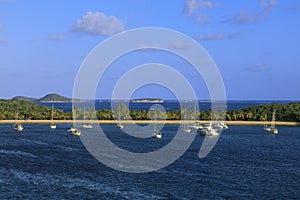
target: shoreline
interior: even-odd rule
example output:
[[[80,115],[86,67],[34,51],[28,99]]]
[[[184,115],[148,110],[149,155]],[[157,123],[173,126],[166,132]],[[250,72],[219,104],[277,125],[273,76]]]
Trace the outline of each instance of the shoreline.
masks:
[[[73,123],[73,120],[52,120],[54,121],[48,120],[0,120],[0,124],[14,124],[15,122],[25,124],[49,124],[53,122],[57,124],[66,124]],[[271,122],[257,121],[226,121],[224,122],[228,125],[245,125],[249,126],[254,125],[263,125],[265,124],[270,125]],[[159,124],[193,124],[196,122],[193,120],[187,120],[183,121],[177,120],[167,120],[165,121],[161,120],[157,120],[156,123]],[[89,120],[85,121],[81,120],[76,120],[77,123],[82,123],[103,124],[114,124],[118,121],[114,120]],[[151,120],[122,120],[122,123],[127,124],[152,124],[155,122]],[[290,122],[278,121],[274,124],[281,126],[300,126],[300,122]],[[202,120],[198,121],[201,124],[206,124],[210,123],[210,121]],[[212,124],[216,123],[213,120]]]

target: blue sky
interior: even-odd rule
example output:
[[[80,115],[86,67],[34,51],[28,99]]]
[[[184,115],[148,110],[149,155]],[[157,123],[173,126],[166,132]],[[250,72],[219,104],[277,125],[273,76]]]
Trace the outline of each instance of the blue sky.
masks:
[[[0,98],[11,98],[17,95],[40,97],[53,92],[71,97],[73,86],[77,71],[86,56],[92,49],[102,41],[117,33],[130,29],[153,26],[173,29],[189,36],[194,39],[205,48],[217,65],[223,78],[228,99],[262,100],[300,100],[300,71],[299,40],[300,0],[247,0],[243,1],[225,0],[152,0],[113,0],[109,1],[99,0],[54,1],[50,0],[0,0],[0,83],[1,87]],[[168,98],[172,98],[172,94],[146,86],[136,93],[135,97],[144,96]],[[99,93],[98,98],[109,98],[109,91]],[[200,99],[209,99],[208,94],[204,91]],[[141,59],[140,62],[149,60],[137,56],[133,59]],[[170,58],[175,63],[177,58]],[[115,70],[115,74],[122,73]],[[107,84],[110,84],[109,77]]]

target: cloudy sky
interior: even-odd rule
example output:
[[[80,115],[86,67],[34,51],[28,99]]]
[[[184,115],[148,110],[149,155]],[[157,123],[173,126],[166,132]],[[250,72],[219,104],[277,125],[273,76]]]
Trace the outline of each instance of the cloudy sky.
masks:
[[[247,0],[243,1],[229,0],[122,0],[78,0],[74,1],[32,0],[0,0],[0,92],[0,98],[11,98],[17,95],[39,97],[53,92],[72,97],[73,84],[78,70],[85,57],[101,42],[118,33],[135,28],[149,27],[161,27],[176,30],[192,38],[205,48],[218,67],[223,78],[228,99],[263,100],[300,100],[300,71],[299,40],[300,0]],[[158,96],[164,98],[172,98],[172,95],[162,91],[153,92],[153,88],[147,86],[135,96]],[[134,64],[133,60],[141,59],[139,64],[144,61],[150,62],[148,58],[144,60],[143,56],[136,55],[125,59],[124,62]],[[177,59],[163,53],[159,56],[169,60],[174,65],[181,63]],[[108,81],[119,78],[113,74],[122,75],[123,71],[116,70],[106,77]],[[99,92],[97,98],[109,98],[109,93]],[[209,99],[204,91],[200,99]],[[150,56],[160,57],[153,52],[149,52]],[[178,48],[185,45],[180,43],[174,44]]]

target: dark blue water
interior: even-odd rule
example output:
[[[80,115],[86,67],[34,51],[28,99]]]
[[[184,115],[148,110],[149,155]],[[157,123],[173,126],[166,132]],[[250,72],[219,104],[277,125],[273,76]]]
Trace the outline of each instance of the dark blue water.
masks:
[[[163,106],[166,111],[180,110],[180,105],[178,101],[172,100],[167,100],[169,101],[165,101],[162,103],[146,103],[130,102],[129,105],[129,109],[132,110],[149,110],[151,106],[155,104],[159,104],[159,105]],[[284,104],[292,102],[293,101],[270,101],[272,100],[264,101],[261,100],[257,101],[234,101],[230,100],[232,101],[227,101],[227,110],[229,110],[242,109],[246,107],[259,105],[273,103],[275,102]],[[46,102],[38,102],[39,105],[43,105],[46,106],[51,107],[53,103],[55,108],[68,112],[72,110],[72,103],[67,103],[56,102],[52,103]],[[99,100],[95,101],[95,106],[96,110],[108,109],[109,111],[111,108],[111,101],[108,100],[98,101]],[[203,111],[211,109],[211,102],[207,101],[198,101],[199,108],[202,112]],[[195,102],[191,101],[185,101],[181,103],[189,110],[193,110],[195,106]],[[114,104],[123,103],[121,100],[120,102],[117,102]]]
[[[116,171],[100,163],[89,154],[81,142],[79,137],[73,136],[66,130],[71,126],[67,124],[58,124],[57,130],[50,130],[48,125],[25,125],[22,133],[12,132],[12,125],[0,125],[0,199],[206,199],[238,199],[242,198],[257,199],[296,199],[300,197],[300,154],[300,127],[292,127],[278,126],[280,133],[275,136],[264,132],[261,126],[232,126],[227,130],[223,132],[217,144],[209,155],[203,159],[198,159],[198,152],[204,137],[197,135],[191,146],[183,156],[171,165],[158,171],[142,174],[132,174]],[[114,125],[104,125],[103,129],[110,130],[110,134],[114,135],[114,142],[129,149],[138,151],[146,146],[156,148],[157,142],[149,142],[145,143],[133,140],[120,132]],[[163,130],[164,136],[160,143],[164,144],[174,136],[177,126],[168,124]]]

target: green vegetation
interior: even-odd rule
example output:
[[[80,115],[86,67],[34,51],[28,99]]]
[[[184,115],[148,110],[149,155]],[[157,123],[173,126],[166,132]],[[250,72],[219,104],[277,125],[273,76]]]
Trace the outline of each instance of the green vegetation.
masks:
[[[11,120],[15,119],[16,114],[18,114],[18,119],[27,119],[36,120],[51,119],[51,108],[45,106],[41,106],[27,101],[15,100],[0,100],[0,120]],[[65,113],[59,110],[55,109],[54,112],[54,119],[71,119],[72,113]]]
[[[17,96],[12,99],[13,100],[18,100],[23,101],[34,102],[38,101],[38,99],[29,97],[21,96]]]
[[[226,116],[226,120],[231,121],[239,120],[246,121],[260,121],[271,120],[273,111],[276,110],[276,121],[283,121],[300,122],[300,101],[287,104],[268,104],[257,106],[248,107],[238,110],[227,111]],[[13,99],[15,100],[0,100],[0,120],[14,120],[17,112],[18,114],[18,119],[44,120],[51,119],[51,107],[42,106],[26,101],[19,100]],[[82,120],[85,112],[85,119],[94,119],[96,117],[101,120],[107,120],[118,119],[125,120],[129,119],[138,120],[146,120],[153,119],[153,111],[139,110],[129,110],[125,104],[119,104],[115,111],[109,110],[98,110],[96,111],[91,109],[83,111],[83,109],[76,109],[76,118]],[[170,111],[166,113],[157,110],[156,117],[157,119],[180,120],[182,116],[182,113],[187,112],[187,119],[198,120],[196,119],[205,120],[215,119],[219,116],[225,113],[213,112],[210,110],[198,112],[192,111],[186,111],[184,107],[180,110]],[[73,116],[71,112],[64,112],[54,108],[54,119],[71,120]]]
[[[47,94],[47,95],[43,97],[38,100],[40,102],[69,102],[72,100],[68,98],[57,94]]]
[[[226,115],[226,119],[230,121],[236,120],[251,121],[263,121],[268,120],[269,122],[272,118],[272,114],[275,109],[276,115],[276,120],[279,121],[287,121],[300,122],[300,102],[291,102],[293,103],[285,104],[280,104],[276,103],[270,104],[266,104],[258,106],[247,107],[243,109],[239,110],[228,111]]]

